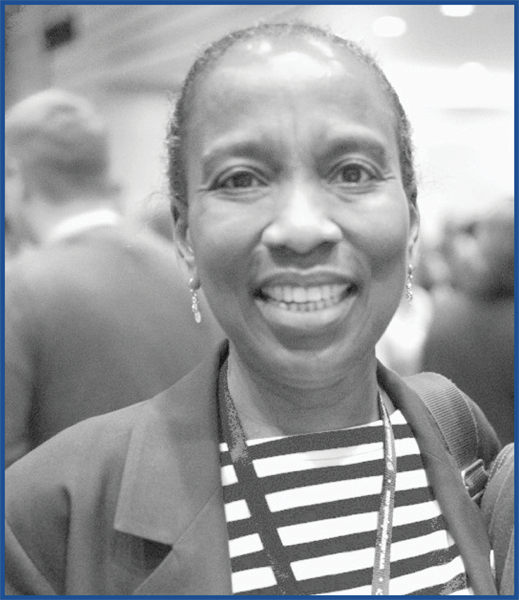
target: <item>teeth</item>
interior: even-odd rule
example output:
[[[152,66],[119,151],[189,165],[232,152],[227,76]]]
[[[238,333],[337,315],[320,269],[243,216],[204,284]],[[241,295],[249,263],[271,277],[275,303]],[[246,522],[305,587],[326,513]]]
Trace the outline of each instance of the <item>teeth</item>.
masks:
[[[307,293],[307,297],[308,301],[313,302],[317,302],[321,300],[322,298],[321,292],[320,288],[314,287],[308,289]]]
[[[293,290],[293,298],[294,302],[299,303],[304,303],[308,301],[307,291],[305,288],[299,287],[295,287]]]
[[[286,302],[292,302],[294,299],[293,292],[293,288],[289,287],[290,286],[286,286],[282,288],[282,292],[283,296],[284,297]]]
[[[289,303],[291,304],[281,303],[279,305],[280,307],[293,312],[309,312],[317,310],[321,310],[325,308],[329,308],[335,304],[332,300],[324,301],[326,300],[322,300],[318,302],[296,303]]]
[[[322,298],[323,300],[327,300],[331,298],[332,295],[332,291],[331,286],[323,286],[325,287],[321,288],[322,292]]]
[[[329,285],[305,287],[297,286],[275,286],[263,289],[262,292],[263,296],[279,302],[280,307],[290,311],[308,311],[317,310],[329,307],[338,302],[346,290],[351,287],[346,284],[331,284]]]

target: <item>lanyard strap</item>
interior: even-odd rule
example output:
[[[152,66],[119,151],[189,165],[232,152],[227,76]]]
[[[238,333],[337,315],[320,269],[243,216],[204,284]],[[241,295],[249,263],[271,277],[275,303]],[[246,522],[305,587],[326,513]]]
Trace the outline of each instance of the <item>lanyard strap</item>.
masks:
[[[224,440],[228,446],[230,455],[238,480],[243,487],[243,493],[253,521],[277,581],[280,595],[301,595],[277,529],[274,524],[261,481],[257,476],[248,449],[244,432],[235,406],[228,389],[227,378],[227,359],[220,369],[218,390],[221,427]],[[390,555],[397,466],[394,437],[388,413],[379,393],[378,400],[384,428],[384,476],[379,511],[372,584],[372,595],[389,595]]]
[[[384,428],[384,472],[380,506],[379,511],[372,584],[372,595],[389,595],[390,571],[390,555],[392,535],[393,516],[396,485],[397,462],[394,436],[387,408],[383,402],[379,392],[378,397]]]
[[[299,590],[276,527],[272,523],[272,518],[261,483],[258,478],[248,452],[245,435],[236,409],[229,392],[227,382],[227,360],[220,370],[219,385],[219,400],[223,438],[227,442],[230,454],[238,480],[243,487],[244,494],[250,513],[275,576],[281,595],[301,595]]]

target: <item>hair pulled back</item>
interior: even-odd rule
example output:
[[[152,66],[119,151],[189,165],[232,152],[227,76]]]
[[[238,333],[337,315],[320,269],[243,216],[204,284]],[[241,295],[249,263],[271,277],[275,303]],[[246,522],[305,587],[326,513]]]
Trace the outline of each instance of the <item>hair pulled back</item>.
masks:
[[[413,147],[411,139],[411,127],[398,95],[381,68],[373,57],[353,41],[338,36],[324,29],[302,22],[260,24],[245,29],[234,31],[208,46],[193,63],[185,79],[178,97],[168,129],[167,141],[168,161],[168,168],[167,172],[171,197],[173,215],[187,207],[187,191],[185,146],[190,112],[197,89],[198,84],[205,74],[215,67],[218,61],[234,46],[252,39],[263,38],[277,39],[295,37],[325,41],[345,49],[361,62],[367,65],[375,75],[395,116],[395,130],[399,151],[400,168],[404,189],[410,205],[416,208],[417,202],[417,187],[413,156]]]

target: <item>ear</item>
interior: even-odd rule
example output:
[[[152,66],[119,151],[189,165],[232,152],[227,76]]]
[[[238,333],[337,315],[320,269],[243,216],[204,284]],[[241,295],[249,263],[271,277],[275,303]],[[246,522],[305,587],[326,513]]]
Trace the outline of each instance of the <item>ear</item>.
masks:
[[[200,281],[197,273],[196,262],[192,244],[191,236],[188,219],[188,212],[187,207],[180,207],[174,206],[172,211],[174,223],[174,241],[179,255],[182,260],[183,266],[192,289],[198,289],[200,286]]]
[[[419,235],[420,225],[420,215],[417,207],[411,204],[410,209],[410,229],[408,245],[408,262],[412,264],[412,263],[416,261],[417,256],[417,244]]]

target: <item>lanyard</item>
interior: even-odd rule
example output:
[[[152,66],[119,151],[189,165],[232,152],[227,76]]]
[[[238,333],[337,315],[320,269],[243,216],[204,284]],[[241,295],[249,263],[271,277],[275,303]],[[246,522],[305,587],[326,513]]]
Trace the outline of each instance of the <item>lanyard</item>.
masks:
[[[380,506],[379,511],[372,584],[372,595],[388,595],[390,578],[390,556],[392,533],[394,503],[396,486],[397,461],[394,437],[389,415],[379,393],[378,398],[384,429],[384,472]]]
[[[279,534],[273,522],[261,481],[257,476],[247,447],[245,435],[235,406],[228,389],[227,378],[227,360],[220,369],[218,392],[221,427],[224,441],[227,442],[231,458],[238,480],[243,487],[243,492],[253,521],[273,570],[281,595],[301,595]],[[397,466],[394,436],[388,413],[379,393],[378,400],[384,428],[384,468],[383,483],[379,511],[372,584],[372,595],[388,595],[390,578],[390,555]]]

